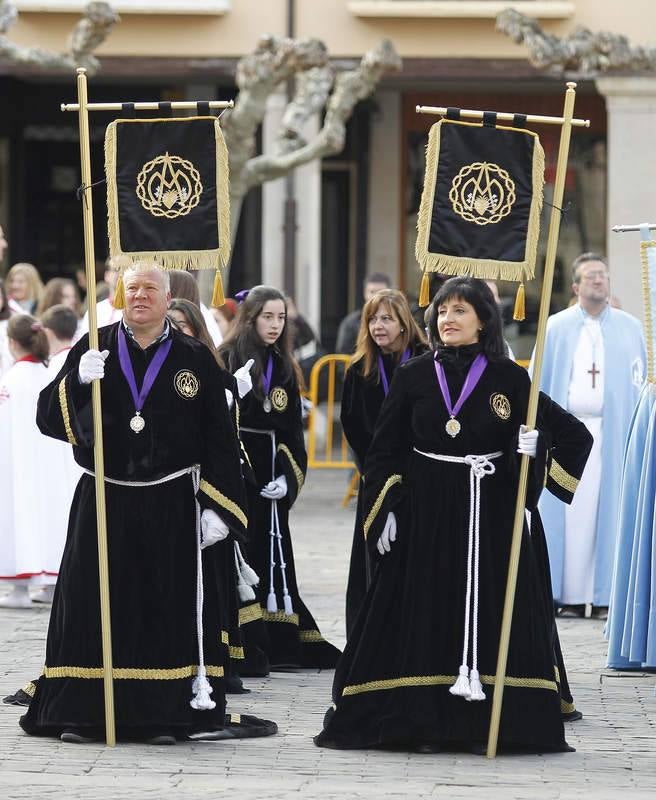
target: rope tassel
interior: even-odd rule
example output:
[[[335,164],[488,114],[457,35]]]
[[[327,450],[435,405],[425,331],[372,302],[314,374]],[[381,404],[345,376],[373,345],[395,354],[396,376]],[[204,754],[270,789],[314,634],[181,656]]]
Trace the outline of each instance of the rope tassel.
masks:
[[[459,669],[459,675],[456,681],[449,689],[449,692],[453,695],[460,696],[470,700],[471,692],[469,677],[469,669],[466,664],[462,664]]]
[[[471,701],[481,701],[486,699],[486,696],[483,690],[478,670],[473,668],[471,669],[469,678],[470,692],[470,696],[465,699]]]

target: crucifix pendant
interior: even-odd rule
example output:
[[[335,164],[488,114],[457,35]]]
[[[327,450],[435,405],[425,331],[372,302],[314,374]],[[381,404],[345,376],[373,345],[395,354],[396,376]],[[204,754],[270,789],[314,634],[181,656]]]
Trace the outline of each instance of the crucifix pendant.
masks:
[[[592,389],[596,388],[596,377],[599,373],[600,375],[600,370],[597,370],[596,367],[594,360],[592,364],[592,369],[587,371],[591,375],[592,379]]]

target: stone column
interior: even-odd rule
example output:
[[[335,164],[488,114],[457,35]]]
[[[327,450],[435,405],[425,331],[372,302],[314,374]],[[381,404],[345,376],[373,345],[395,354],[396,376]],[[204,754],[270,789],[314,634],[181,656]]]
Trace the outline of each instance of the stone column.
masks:
[[[284,235],[283,231],[285,194],[285,178],[280,178],[275,180],[265,182],[262,186],[262,283],[277,287],[284,287]],[[270,153],[275,149],[276,135],[281,123],[287,100],[284,89],[269,96],[262,128],[262,147],[264,153]]]
[[[607,174],[608,186],[607,247],[611,276],[611,291],[620,298],[624,310],[642,319],[643,309],[639,253],[639,233],[614,234],[609,229],[618,224],[636,224],[647,221],[656,222],[656,159],[654,155],[654,143],[656,139],[656,77],[603,77],[596,80],[597,89],[606,99],[608,127],[608,159]]]

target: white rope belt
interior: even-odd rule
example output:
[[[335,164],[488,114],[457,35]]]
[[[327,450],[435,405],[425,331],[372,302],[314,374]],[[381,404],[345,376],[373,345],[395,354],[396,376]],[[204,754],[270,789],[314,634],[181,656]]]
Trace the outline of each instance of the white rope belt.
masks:
[[[280,570],[283,588],[283,601],[284,613],[289,616],[294,614],[291,595],[289,595],[286,572],[286,563],[284,559],[277,504],[277,500],[271,499],[270,532],[270,546],[269,591],[267,597],[267,611],[271,613],[278,613],[278,603],[274,585],[274,572],[276,564],[276,542],[278,553]],[[276,438],[275,430],[258,429],[241,427],[240,431],[248,433],[266,435],[270,437],[272,448],[271,480],[275,480]]]
[[[470,496],[466,590],[464,620],[464,636],[462,662],[459,668],[458,678],[448,691],[454,695],[461,696],[470,701],[484,700],[486,696],[481,685],[477,659],[478,630],[479,580],[480,521],[480,482],[485,476],[494,474],[496,469],[492,461],[504,454],[500,451],[487,454],[474,454],[458,457],[425,452],[414,448],[415,452],[428,458],[449,463],[462,464],[469,467],[470,481]],[[471,671],[468,665],[470,630],[471,618],[472,664]]]
[[[196,601],[196,621],[199,665],[197,675],[192,682],[192,688],[193,696],[189,704],[196,710],[213,710],[217,705],[210,697],[213,691],[208,679],[204,659],[203,634],[203,610],[204,600],[201,541],[201,508],[197,498],[200,485],[200,465],[196,464],[171,473],[153,481],[125,481],[113,479],[105,476],[105,482],[120,486],[140,488],[159,485],[169,482],[186,475],[191,475],[194,493],[196,524],[196,552],[197,570]],[[87,469],[82,469],[86,474],[95,477],[95,473]]]

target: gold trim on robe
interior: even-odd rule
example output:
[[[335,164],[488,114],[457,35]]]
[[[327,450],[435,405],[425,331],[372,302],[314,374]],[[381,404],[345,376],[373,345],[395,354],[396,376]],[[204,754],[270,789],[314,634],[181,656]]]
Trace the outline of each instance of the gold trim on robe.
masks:
[[[402,476],[399,474],[394,474],[389,477],[384,485],[375,502],[364,524],[364,537],[367,538],[368,532],[380,509],[384,501],[386,495],[389,490],[394,484],[402,482]]]
[[[553,458],[549,470],[549,475],[559,486],[573,494],[574,494],[579,484],[579,480],[575,478],[571,475]]]
[[[289,448],[284,444],[279,444],[277,448],[278,452],[282,452],[287,456],[295,476],[297,483],[297,493],[299,493],[304,483],[304,476],[301,469],[293,457]]]
[[[453,685],[457,679],[457,675],[428,675],[426,676],[412,676],[374,681],[346,686],[342,692],[342,696],[349,696],[368,692],[411,687],[446,685]],[[558,688],[555,681],[539,678],[521,678],[506,676],[503,686],[519,688],[538,688],[557,692]],[[494,675],[481,675],[480,679],[482,684],[494,685],[496,679]]]
[[[244,528],[247,528],[248,522],[246,515],[238,505],[223,494],[204,479],[200,480],[200,490],[217,503],[220,507],[224,508],[228,511],[242,524]]]
[[[65,377],[59,382],[58,392],[60,407],[68,443],[77,447],[77,442],[72,429],[69,412],[66,391],[66,379]]]
[[[114,680],[176,680],[193,677],[198,674],[198,665],[189,665],[176,668],[129,668],[113,667],[112,676]],[[42,674],[47,679],[75,678],[80,679],[102,679],[105,675],[102,667],[90,667],[68,666],[49,667],[45,666]],[[224,670],[222,666],[206,665],[206,672],[208,676],[220,678],[224,676]]]

